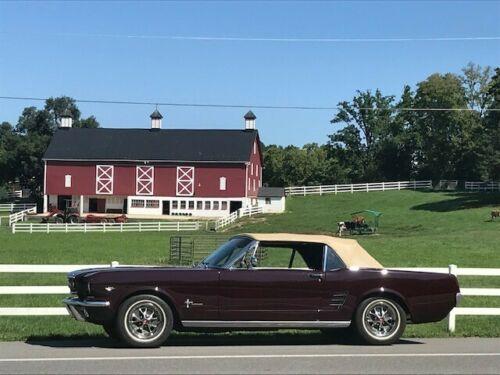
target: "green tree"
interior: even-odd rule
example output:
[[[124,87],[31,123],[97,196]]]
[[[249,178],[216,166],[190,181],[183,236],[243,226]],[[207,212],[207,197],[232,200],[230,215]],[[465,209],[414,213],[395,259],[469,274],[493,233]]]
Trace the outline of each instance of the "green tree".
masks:
[[[48,98],[43,109],[38,109],[34,107],[26,107],[19,118],[15,128],[5,123],[0,127],[0,164],[3,168],[0,174],[0,182],[11,182],[15,179],[19,181],[22,187],[29,188],[35,198],[39,198],[42,192],[43,182],[43,164],[42,157],[54,133],[57,129],[61,115],[66,109],[72,113],[74,127],[100,127],[94,116],[82,119],[80,111],[77,107],[74,99],[64,96],[57,98]]]
[[[488,93],[491,98],[491,103],[487,109],[494,109],[497,111],[488,111],[485,121],[485,127],[488,145],[487,151],[488,155],[488,166],[489,178],[496,181],[500,180],[500,68],[497,67],[491,81]]]
[[[331,121],[332,124],[341,124],[345,126],[330,136],[331,155],[336,156],[347,171],[347,176],[352,180],[363,180],[367,181],[377,179],[384,178],[377,162],[376,157],[380,143],[391,129],[393,118],[393,108],[394,96],[385,96],[377,89],[374,94],[369,90],[363,92],[359,90],[351,102],[344,101],[339,103],[340,110]]]

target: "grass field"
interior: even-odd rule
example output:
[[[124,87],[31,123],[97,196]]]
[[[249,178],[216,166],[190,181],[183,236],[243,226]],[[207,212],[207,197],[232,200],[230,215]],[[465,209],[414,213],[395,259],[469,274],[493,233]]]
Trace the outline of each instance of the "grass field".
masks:
[[[455,193],[396,191],[287,198],[287,213],[245,219],[229,230],[227,234],[245,232],[293,232],[333,234],[336,230],[336,222],[350,218],[350,213],[363,209],[375,209],[383,212],[380,231],[377,235],[356,237],[363,246],[386,267],[444,267],[452,263],[462,267],[500,267],[500,220],[494,222],[488,221],[491,208],[500,206],[500,193]],[[164,264],[168,258],[169,239],[172,233],[132,233],[12,234],[3,226],[0,230],[0,263],[65,264],[107,264],[114,260],[124,264]],[[0,317],[0,339],[11,340],[64,336],[83,336],[104,334],[100,327],[79,323],[65,317]],[[456,336],[500,336],[500,317],[458,317]],[[65,274],[0,274],[0,285],[65,285]],[[0,306],[6,307],[25,306],[58,306],[62,296],[0,296]],[[445,321],[434,324],[408,326],[406,337],[429,336],[447,336]],[[461,287],[500,287],[500,277],[460,277]],[[466,297],[463,306],[500,306],[500,297]],[[277,335],[281,337],[310,337],[315,332],[297,331],[287,331]],[[244,340],[256,334],[232,334]],[[176,339],[181,341],[190,335],[177,334]]]

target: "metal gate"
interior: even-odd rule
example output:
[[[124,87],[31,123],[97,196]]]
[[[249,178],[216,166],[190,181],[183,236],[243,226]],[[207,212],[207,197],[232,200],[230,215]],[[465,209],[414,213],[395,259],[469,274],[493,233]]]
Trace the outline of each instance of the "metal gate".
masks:
[[[229,236],[209,235],[199,235],[197,236],[174,236],[170,237],[170,241],[169,264],[174,265],[191,265],[201,260],[210,254],[222,244],[228,240]]]

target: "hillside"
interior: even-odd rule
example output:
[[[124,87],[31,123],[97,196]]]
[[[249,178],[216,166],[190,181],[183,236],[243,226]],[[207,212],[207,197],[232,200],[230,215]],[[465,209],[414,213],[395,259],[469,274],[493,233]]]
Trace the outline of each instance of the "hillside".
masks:
[[[353,236],[373,255],[386,266],[445,266],[451,263],[464,267],[500,267],[500,220],[491,223],[489,216],[492,208],[500,206],[500,193],[454,193],[410,191],[379,192],[299,197],[291,197],[287,199],[287,210],[286,214],[247,219],[241,222],[229,232],[295,232],[332,234],[336,232],[338,221],[349,220],[352,212],[364,209],[373,209],[383,212],[380,222],[379,234],[373,235]]]

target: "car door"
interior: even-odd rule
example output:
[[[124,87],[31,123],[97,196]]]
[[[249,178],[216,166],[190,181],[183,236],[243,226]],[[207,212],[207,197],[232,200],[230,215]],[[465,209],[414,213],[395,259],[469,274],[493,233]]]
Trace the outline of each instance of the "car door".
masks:
[[[350,321],[356,307],[354,303],[356,299],[356,271],[347,269],[345,265],[338,255],[329,246],[325,246],[326,261],[325,264],[325,275],[322,292],[320,298],[319,315],[318,319],[322,321]]]
[[[219,283],[219,299],[221,320],[230,321],[314,321],[318,319],[318,310],[320,305],[323,286],[324,274],[321,268],[315,269],[304,268],[258,267],[251,268],[232,268],[221,271]],[[281,248],[288,246],[293,250],[293,244],[286,244],[280,243]],[[289,263],[285,256],[281,256],[283,262]]]

